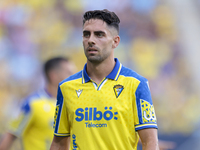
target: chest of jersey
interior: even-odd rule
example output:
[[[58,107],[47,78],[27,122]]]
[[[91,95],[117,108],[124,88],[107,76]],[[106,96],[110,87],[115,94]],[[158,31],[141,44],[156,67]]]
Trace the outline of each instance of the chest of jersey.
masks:
[[[38,128],[40,128],[44,130],[44,129],[47,130],[52,130],[53,124],[53,118],[55,110],[55,102],[53,101],[47,100],[43,100],[42,102],[42,100],[35,103],[32,105],[34,113],[34,120],[35,118],[34,125]]]
[[[134,100],[135,98],[135,91],[139,83],[137,80],[132,79],[128,80],[123,77],[118,77],[120,78],[116,81],[108,79],[103,82],[98,86],[95,86],[93,82],[88,82],[83,84],[78,82],[77,83],[69,84],[66,89],[66,91],[64,87],[62,92],[64,97],[65,102],[70,120],[72,120],[77,123],[84,123],[86,128],[92,125],[92,124],[96,124],[100,123],[104,125],[104,126],[108,126],[109,122],[115,121],[120,122],[128,121],[130,117],[133,123],[133,110],[135,106]]]
[[[53,138],[53,118],[55,110],[55,101],[48,99],[40,99],[32,102],[30,106],[31,106],[30,116],[29,118],[29,122],[24,130],[22,137],[22,142],[24,149],[30,150],[41,149],[46,149],[50,148],[50,145]]]

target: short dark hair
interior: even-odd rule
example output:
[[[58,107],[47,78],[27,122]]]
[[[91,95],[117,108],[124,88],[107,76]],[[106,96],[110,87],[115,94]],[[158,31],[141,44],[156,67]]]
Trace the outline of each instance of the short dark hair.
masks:
[[[102,10],[98,10],[88,11],[84,13],[83,18],[83,26],[87,20],[94,19],[98,19],[102,20],[107,23],[108,26],[110,26],[114,27],[117,31],[119,34],[119,26],[120,20],[117,15],[113,12],[109,11],[106,9]]]
[[[43,69],[45,76],[48,81],[50,81],[49,76],[49,72],[59,67],[61,62],[65,61],[66,62],[70,61],[69,60],[69,58],[65,57],[67,58],[63,57],[56,57],[52,58],[48,60],[44,63]]]

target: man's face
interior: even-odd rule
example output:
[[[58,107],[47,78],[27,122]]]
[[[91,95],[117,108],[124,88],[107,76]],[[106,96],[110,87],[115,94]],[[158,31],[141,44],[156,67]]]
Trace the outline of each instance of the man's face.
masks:
[[[57,87],[59,83],[60,82],[76,72],[76,68],[75,64],[71,63],[73,62],[62,61],[57,68],[52,70],[49,74],[50,82],[52,84],[56,86],[54,87]]]
[[[76,69],[75,65],[71,62],[69,62],[63,61],[62,63],[61,61],[60,67],[58,69],[56,73],[57,74],[57,78],[58,80],[56,81],[60,82],[70,76],[74,74],[76,70]]]
[[[111,57],[114,52],[113,51],[114,35],[115,32],[113,28],[107,26],[107,24],[103,21],[99,19],[91,19],[87,21],[86,21],[84,25],[83,26],[83,45],[85,54],[88,60],[89,61],[93,63],[99,63],[103,61],[109,57]]]

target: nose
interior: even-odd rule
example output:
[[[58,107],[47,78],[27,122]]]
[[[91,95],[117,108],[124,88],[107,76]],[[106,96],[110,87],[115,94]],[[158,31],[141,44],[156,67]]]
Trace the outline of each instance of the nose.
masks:
[[[91,46],[95,44],[95,39],[94,35],[91,34],[88,40],[88,45]]]

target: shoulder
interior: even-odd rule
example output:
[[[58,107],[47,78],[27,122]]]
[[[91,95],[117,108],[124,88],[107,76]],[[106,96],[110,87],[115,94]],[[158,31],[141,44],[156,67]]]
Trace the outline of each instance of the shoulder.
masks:
[[[38,102],[43,99],[44,99],[44,97],[48,98],[47,97],[42,90],[38,90],[40,91],[37,91],[31,94],[24,99],[22,101],[21,106],[21,110],[25,112],[23,113],[28,113],[32,108],[32,106],[33,104]]]
[[[31,104],[33,101],[33,99],[34,101],[36,97],[39,97],[37,95],[34,94],[30,95],[23,100],[22,99],[21,108],[20,107],[21,111],[25,113],[25,114],[30,112],[31,110]]]
[[[59,83],[59,86],[63,84],[64,83],[75,80],[82,78],[82,70],[80,71],[75,74],[70,76],[64,80]]]
[[[140,81],[141,82],[147,82],[147,79],[141,75],[131,69],[124,66],[122,66],[122,68],[120,72],[120,75],[127,77],[135,78],[136,79]]]

